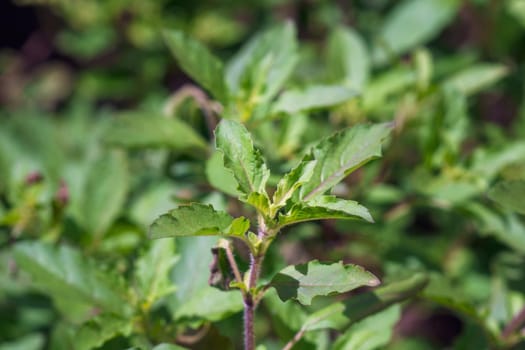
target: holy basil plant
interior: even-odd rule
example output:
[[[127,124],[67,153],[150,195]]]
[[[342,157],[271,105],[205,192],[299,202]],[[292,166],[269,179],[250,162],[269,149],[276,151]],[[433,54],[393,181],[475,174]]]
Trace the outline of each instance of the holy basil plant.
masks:
[[[282,177],[273,190],[269,190],[270,171],[260,151],[255,147],[250,134],[242,124],[230,119],[223,119],[215,130],[216,146],[223,156],[224,166],[237,183],[238,199],[255,209],[256,215],[248,218],[243,216],[233,217],[223,211],[216,210],[210,205],[195,203],[180,206],[162,215],[151,224],[149,233],[151,238],[179,237],[208,235],[220,237],[219,243],[213,250],[217,267],[212,271],[215,275],[210,280],[223,282],[213,284],[223,289],[237,289],[242,295],[244,307],[245,350],[255,349],[254,323],[254,311],[269,289],[274,288],[282,302],[293,298],[304,305],[309,305],[314,297],[344,293],[363,286],[375,287],[381,283],[378,278],[360,266],[340,262],[324,263],[314,260],[304,264],[286,267],[264,283],[258,282],[263,262],[270,245],[285,227],[305,221],[325,219],[355,219],[373,222],[370,212],[356,201],[339,198],[328,193],[348,175],[368,162],[380,156],[382,144],[389,135],[393,125],[389,123],[356,126],[339,132],[321,141],[310,149],[297,165]],[[249,251],[250,265],[246,272],[241,272],[234,256],[231,238],[243,241]],[[327,311],[319,320],[342,315],[342,311],[336,307]],[[302,328],[287,346],[292,347],[310,327]]]

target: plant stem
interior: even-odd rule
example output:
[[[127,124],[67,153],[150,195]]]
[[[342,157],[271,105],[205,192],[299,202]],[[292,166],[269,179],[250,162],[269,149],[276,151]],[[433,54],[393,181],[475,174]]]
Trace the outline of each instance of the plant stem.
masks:
[[[263,256],[255,256],[252,254],[250,254],[250,261],[251,259],[249,275],[248,288],[249,290],[256,287],[257,282],[259,275]]]
[[[302,338],[306,330],[305,328],[301,328],[294,336],[285,346],[282,350],[291,350],[294,345]]]
[[[248,286],[248,291],[245,295],[244,300],[244,319],[245,341],[245,350],[255,350],[254,318],[255,309],[254,294],[254,290],[256,286],[259,275],[261,264],[263,259],[263,255],[255,255],[252,253],[250,253],[250,260],[251,260],[249,273]]]
[[[285,346],[282,350],[291,350],[294,345],[303,337],[307,330],[310,326],[337,312],[337,311],[333,310],[335,311],[330,311],[329,313],[325,313],[321,316],[317,318],[311,320],[303,325],[301,328],[294,336]]]
[[[245,350],[254,350],[255,348],[254,320],[254,313],[255,309],[251,295],[248,294],[244,300],[244,327],[245,335],[244,333],[245,339],[244,337],[245,345]]]
[[[244,294],[244,322],[245,344],[245,350],[255,350],[254,318],[256,305],[255,299],[257,295],[256,290],[257,282],[260,272],[266,249],[261,250],[263,251],[250,252],[250,266],[248,280],[247,293]],[[266,225],[261,215],[258,216],[258,237],[264,241],[266,234]]]
[[[236,278],[237,283],[241,284],[243,281],[238,267],[232,252],[230,244],[227,244],[225,247],[226,255],[231,268],[235,278]]]
[[[203,90],[196,86],[188,84],[183,86],[170,96],[164,107],[164,113],[167,117],[171,116],[181,103],[187,98],[192,97],[200,107],[204,115],[210,136],[213,136],[213,129],[214,131],[217,123],[215,115],[220,113],[222,110],[222,106],[214,101],[210,100]]]

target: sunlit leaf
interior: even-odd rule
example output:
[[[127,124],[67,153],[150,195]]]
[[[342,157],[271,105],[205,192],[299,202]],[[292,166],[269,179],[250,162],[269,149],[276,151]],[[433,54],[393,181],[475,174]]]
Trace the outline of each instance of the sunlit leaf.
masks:
[[[272,209],[275,211],[284,206],[289,199],[293,196],[294,192],[311,178],[316,161],[301,161],[299,165],[283,176],[279,182],[276,190],[273,196],[273,203],[274,205]]]
[[[130,334],[132,330],[133,324],[131,319],[125,319],[109,315],[101,315],[90,320],[81,326],[76,333],[73,340],[75,345],[75,349],[84,350],[88,350],[100,347],[107,341],[119,335],[123,335],[126,336]]]
[[[179,346],[179,345],[163,343],[155,346],[152,350],[186,350],[187,348]]]
[[[503,206],[510,209],[522,214],[525,214],[525,180],[515,180],[513,181],[503,181],[498,183],[493,187],[490,190],[488,194],[489,198],[490,198]]]
[[[270,100],[279,90],[292,72],[297,62],[298,57],[297,52],[297,46],[295,28],[292,22],[272,27],[256,36],[245,45],[230,61],[227,66],[226,78],[228,85],[232,91],[238,91],[244,89],[248,90],[246,95],[256,93],[259,102],[265,102]]]
[[[454,74],[443,83],[456,89],[460,92],[466,95],[471,95],[493,85],[508,74],[508,70],[504,65],[498,64],[491,64],[485,63],[472,66]]]
[[[374,61],[379,64],[385,63],[391,55],[397,55],[402,54],[415,47],[424,43],[438,34],[453,18],[458,7],[458,1],[454,0],[405,0],[396,4],[392,11],[388,14],[383,25],[380,30],[378,43],[373,52]]]
[[[221,211],[216,211],[211,205],[207,205],[196,203],[188,205],[184,205],[172,210],[156,219],[150,227],[149,233],[150,237],[154,239],[158,238],[184,236],[206,236],[225,235],[238,237],[242,237],[249,227],[249,222],[246,218],[240,217],[235,219],[225,212]]]
[[[346,292],[362,286],[377,286],[380,282],[373,274],[356,265],[343,265],[342,262],[331,264],[322,264],[315,260],[306,264],[290,266],[280,271],[269,284],[276,289],[281,300],[296,299],[303,304],[309,305],[315,296],[328,295]]]
[[[367,208],[366,208],[355,201],[339,199],[333,196],[320,196],[322,197],[317,197],[310,201],[305,203],[298,203],[292,206],[290,210],[284,214],[279,215],[279,225],[284,226],[295,223],[314,220],[329,219],[363,219],[370,222],[373,222],[373,220]]]
[[[178,308],[175,314],[175,319],[200,319],[212,321],[216,321],[221,320],[241,311],[243,307],[242,297],[238,291],[225,292],[211,287],[205,287],[190,297],[185,303]]]
[[[381,154],[381,145],[392,129],[392,123],[384,123],[373,125],[358,125],[335,134],[323,140],[313,147],[306,159],[317,161],[313,174],[309,181],[302,186],[300,190],[303,199],[307,201],[323,194],[330,189],[356,169],[362,166],[372,159],[378,158]]]
[[[131,113],[129,112],[118,116],[113,120],[111,125],[106,131],[104,138],[108,143],[129,148],[167,148],[175,150],[206,149],[207,145],[204,139],[189,126],[184,122],[175,118],[169,118],[155,114],[149,114],[145,112],[137,112]]]
[[[340,350],[351,349],[360,350],[372,350],[381,348],[388,344],[392,336],[394,326],[401,316],[401,309],[399,305],[393,305],[387,309],[371,316],[353,325],[350,330],[337,339],[334,345],[333,350]]]
[[[15,258],[19,267],[31,275],[33,284],[58,302],[65,299],[69,302],[89,305],[93,307],[98,307],[118,315],[126,315],[130,307],[122,289],[112,278],[109,273],[94,266],[93,261],[87,259],[76,250],[65,245],[56,247],[40,242],[24,242],[18,244],[15,249]]]
[[[216,138],[217,148],[223,152],[224,156],[224,165],[233,172],[233,174],[239,185],[238,190],[247,198],[251,193],[256,192],[266,195],[265,185],[270,174],[262,156],[258,150],[254,148],[251,136],[243,125],[237,122],[230,120],[222,120],[216,130]]]
[[[22,336],[15,340],[11,341],[5,341],[0,344],[0,350],[39,350],[43,348],[45,341],[44,335],[37,333],[33,333],[23,336]]]
[[[224,80],[224,72],[223,63],[201,44],[187,36],[185,33],[178,31],[165,30],[164,37],[168,46],[183,70],[198,83],[208,90],[220,101],[225,102],[229,96],[228,88]]]
[[[93,165],[89,172],[82,194],[82,200],[79,206],[79,210],[76,214],[77,220],[81,223],[85,230],[94,235],[102,235],[111,225],[118,216],[123,207],[129,187],[129,176],[127,159],[123,153],[107,153],[97,160]]]
[[[283,93],[276,102],[273,108],[273,113],[287,113],[291,114],[303,111],[333,106],[347,101],[358,95],[358,91],[354,89],[337,85],[313,85],[301,90],[288,90]]]
[[[237,198],[241,193],[237,190],[238,184],[232,172],[224,166],[223,154],[220,152],[214,152],[212,156],[211,156],[206,163],[206,175],[208,180],[212,186],[221,191]]]
[[[371,291],[363,293],[353,296],[342,302],[337,302],[319,310],[308,317],[304,324],[307,330],[313,330],[321,328],[327,328],[336,329],[342,331],[347,329],[356,323],[399,302],[401,302],[417,295],[427,286],[429,279],[426,275],[419,273],[407,278],[393,282],[387,285],[379,287]]]
[[[212,260],[211,249],[217,244],[217,238],[208,236],[196,236],[189,239],[183,237],[175,239],[178,253],[179,259],[172,270],[170,276],[171,281],[176,287],[176,291],[166,297],[171,314],[174,313],[201,289],[208,286],[209,278],[209,267]],[[186,277],[191,275],[191,278]]]
[[[369,54],[364,42],[357,32],[350,28],[340,27],[332,32],[328,40],[327,53],[327,67],[331,80],[338,82],[355,89],[360,92],[368,81],[369,71]]]
[[[401,67],[399,68],[393,68],[373,78],[365,89],[362,97],[364,110],[374,110],[382,108],[389,97],[395,96],[404,92],[415,85],[418,77],[415,70],[409,67]]]
[[[163,241],[159,240],[152,242],[148,250],[143,255],[139,257],[136,263],[135,274],[136,285],[142,299],[144,308],[149,309],[156,300],[174,291],[176,287],[172,283],[169,278],[169,273],[179,256],[175,255],[175,248],[174,240]]]
[[[514,249],[515,251],[525,253],[525,226],[519,218],[517,214],[511,213],[501,214],[493,211],[479,203],[471,202],[464,205],[467,212],[474,216],[476,225],[480,234],[485,235],[490,235]]]

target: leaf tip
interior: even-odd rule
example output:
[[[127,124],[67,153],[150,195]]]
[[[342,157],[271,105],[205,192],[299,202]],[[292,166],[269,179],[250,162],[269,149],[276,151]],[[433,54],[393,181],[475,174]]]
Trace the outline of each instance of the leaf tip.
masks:
[[[377,276],[371,275],[371,277],[368,282],[367,285],[371,287],[375,287],[380,285],[381,283],[381,282]]]

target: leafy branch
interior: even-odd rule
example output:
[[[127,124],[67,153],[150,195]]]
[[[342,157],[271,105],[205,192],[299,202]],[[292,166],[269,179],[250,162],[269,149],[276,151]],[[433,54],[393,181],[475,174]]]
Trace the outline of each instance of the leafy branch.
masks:
[[[281,178],[272,197],[268,196],[266,188],[270,172],[260,151],[255,148],[251,135],[241,123],[226,119],[217,126],[215,133],[217,149],[223,154],[224,166],[233,176],[237,185],[238,199],[254,208],[257,213],[255,222],[251,223],[246,217],[233,218],[225,212],[217,211],[210,206],[196,203],[181,206],[159,217],[150,227],[150,237],[155,238],[210,235],[222,237],[217,249],[223,249],[235,281],[229,287],[238,289],[242,292],[244,311],[245,350],[255,349],[254,318],[257,304],[269,288],[275,288],[282,300],[294,299],[307,306],[314,297],[346,292],[362,286],[377,286],[380,282],[374,275],[358,266],[339,263],[325,264],[315,261],[302,265],[290,266],[277,273],[268,284],[259,286],[258,282],[267,249],[283,227],[305,221],[334,218],[341,219],[363,219],[372,222],[372,217],[366,208],[355,202],[324,194],[350,173],[369,161],[380,156],[382,143],[392,128],[392,124],[360,125],[336,134],[318,143],[297,166]],[[238,238],[246,244],[250,252],[250,266],[242,278],[227,238]],[[252,225],[257,227],[257,235],[249,230]]]

